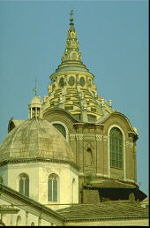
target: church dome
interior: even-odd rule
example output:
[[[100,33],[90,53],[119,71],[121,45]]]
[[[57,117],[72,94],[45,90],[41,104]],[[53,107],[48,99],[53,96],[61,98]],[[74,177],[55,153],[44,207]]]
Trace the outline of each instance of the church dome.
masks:
[[[0,163],[6,161],[27,159],[31,160],[36,158],[39,159],[49,159],[57,162],[59,161],[72,162],[73,160],[73,153],[69,144],[65,139],[61,133],[51,124],[46,120],[42,119],[37,119],[33,118],[35,119],[27,120],[25,121],[18,126],[13,129],[8,135],[3,142],[0,147]]]

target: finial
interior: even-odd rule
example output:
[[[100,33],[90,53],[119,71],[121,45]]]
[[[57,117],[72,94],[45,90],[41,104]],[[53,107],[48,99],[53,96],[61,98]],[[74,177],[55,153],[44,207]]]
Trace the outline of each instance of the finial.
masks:
[[[74,19],[73,18],[74,12],[73,8],[70,12],[70,25],[74,25],[73,21]]]
[[[72,17],[74,12],[73,8],[70,12],[70,17]]]
[[[37,87],[37,80],[35,80],[35,88],[33,88],[33,90],[35,94],[36,97],[37,93],[39,90]]]

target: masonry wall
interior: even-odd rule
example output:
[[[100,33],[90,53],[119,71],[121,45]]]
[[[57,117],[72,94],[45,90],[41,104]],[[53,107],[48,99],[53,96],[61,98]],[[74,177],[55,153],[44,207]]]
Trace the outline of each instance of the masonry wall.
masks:
[[[32,207],[32,203],[31,205],[28,205],[21,202],[23,201],[16,200],[15,197],[13,198],[3,194],[3,198],[1,195],[0,198],[0,205],[3,206],[8,207],[13,209],[17,209],[18,211],[17,213],[9,214],[2,214],[1,217],[2,221],[5,225],[6,226],[51,226],[62,225],[63,223],[62,221],[50,215],[48,217],[47,215],[43,213],[43,214],[39,211]],[[5,201],[4,199],[5,197]]]
[[[79,167],[80,185],[79,191],[81,192],[85,177],[88,175],[93,175],[97,176],[97,180],[104,178],[110,178],[132,183],[136,183],[136,143],[134,139],[135,134],[128,120],[123,115],[118,113],[110,115],[108,119],[107,117],[102,123],[93,124],[85,123],[79,123],[73,119],[69,114],[62,110],[61,111],[49,110],[45,116],[48,121],[52,123],[55,121],[59,121],[60,124],[65,125],[67,132],[67,140],[70,144],[72,148],[74,155],[74,160]],[[123,136],[123,167],[119,169],[120,168],[110,168],[110,143],[109,139],[110,129],[114,127],[118,127],[121,131]]]
[[[126,181],[134,182],[136,179],[136,151],[135,147],[134,135],[129,135],[130,132],[133,131],[127,120],[122,115],[116,114],[111,116],[102,123],[104,124],[79,124],[74,122],[71,118],[68,113],[56,111],[50,111],[51,114],[47,114],[45,117],[49,122],[53,123],[54,121],[58,121],[66,126],[68,138],[67,139],[70,143],[71,146],[74,153],[74,161],[78,164],[80,168],[80,172],[85,174],[88,173],[96,173],[105,177],[109,177]],[[117,127],[122,130],[123,138],[123,161],[124,161],[122,169],[110,168],[109,139],[109,134],[110,130],[113,126]]]
[[[6,183],[7,186],[15,190],[19,191],[19,176],[22,172],[23,173],[27,174],[29,178],[29,197],[33,199],[54,209],[58,209],[66,206],[66,204],[78,203],[78,197],[79,199],[78,192],[78,178],[77,171],[72,167],[68,164],[55,163],[43,162],[30,162],[28,163],[9,164],[9,165],[5,166],[7,167],[6,172],[8,172],[8,182],[6,178],[6,182],[5,180],[5,173],[3,173],[4,179],[4,184]],[[48,176],[52,173],[53,173],[57,174],[59,178],[58,181],[58,201],[52,207],[53,202],[49,202],[48,199]],[[58,204],[62,204],[63,205],[58,205]]]

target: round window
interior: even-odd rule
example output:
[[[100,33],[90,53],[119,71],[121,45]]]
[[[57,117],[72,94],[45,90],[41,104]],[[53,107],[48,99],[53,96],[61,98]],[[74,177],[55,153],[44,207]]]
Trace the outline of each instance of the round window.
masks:
[[[80,80],[80,85],[83,86],[85,85],[85,81],[84,77],[81,77]]]
[[[52,84],[52,90],[56,89],[55,88],[55,84]]]
[[[88,82],[88,86],[91,86],[92,84],[91,79],[89,79]]]
[[[59,83],[60,86],[63,87],[65,85],[64,78],[60,78]]]
[[[72,75],[71,77],[70,75],[68,83],[71,87],[72,86],[75,84],[75,79]]]

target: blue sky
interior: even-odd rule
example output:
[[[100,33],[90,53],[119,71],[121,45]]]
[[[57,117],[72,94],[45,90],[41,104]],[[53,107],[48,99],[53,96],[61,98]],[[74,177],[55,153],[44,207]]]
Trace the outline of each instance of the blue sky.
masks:
[[[145,0],[133,1],[122,0],[118,1],[78,1],[0,1],[0,108],[0,144],[7,134],[7,128],[8,122],[11,117],[15,119],[28,119],[28,105],[33,95],[32,89],[35,85],[35,78],[38,82],[39,93],[42,97],[47,95],[47,87],[50,82],[48,76],[54,72],[61,60],[64,50],[69,21],[69,13],[71,9],[74,9],[75,26],[80,44],[80,49],[83,61],[91,72],[95,75],[95,82],[97,86],[98,94],[107,100],[112,99],[113,109],[120,111],[128,117],[133,125],[138,129],[139,134],[139,138],[137,142],[137,158],[138,180],[141,190],[148,194],[148,1]]]

